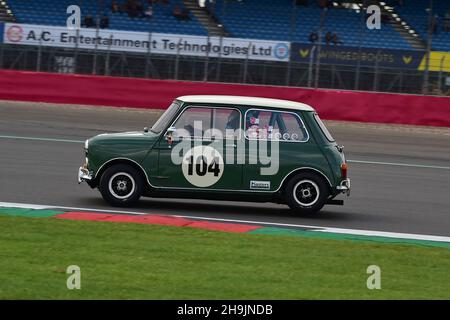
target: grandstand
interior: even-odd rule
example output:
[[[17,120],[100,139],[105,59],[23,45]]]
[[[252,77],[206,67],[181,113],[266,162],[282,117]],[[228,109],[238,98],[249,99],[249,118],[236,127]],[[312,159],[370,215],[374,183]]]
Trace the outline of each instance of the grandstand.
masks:
[[[397,0],[383,2],[371,1],[382,5],[388,4],[392,9],[383,13],[388,17],[381,30],[369,30],[364,25],[365,21],[359,5],[347,3],[352,2],[360,4],[362,1],[337,1],[324,13],[315,0],[302,1],[308,5],[293,5],[293,0],[216,0],[212,3],[207,2],[207,11],[198,9],[197,0],[184,0],[153,1],[153,15],[151,19],[130,17],[125,13],[111,13],[111,0],[98,1],[74,0],[44,0],[40,1],[24,0],[6,0],[17,22],[22,23],[63,26],[66,22],[66,8],[73,3],[81,6],[83,16],[89,14],[95,17],[105,14],[109,16],[109,29],[120,30],[199,35],[218,35],[222,34],[232,37],[308,43],[310,33],[319,31],[323,17],[323,34],[329,31],[338,35],[341,45],[391,49],[424,49],[428,35],[429,14],[427,10],[430,0],[422,0],[408,1],[400,7]],[[445,14],[450,10],[450,1],[434,1],[434,13],[439,17],[438,33],[433,35],[433,50],[450,51],[450,32],[445,32],[443,27]],[[175,5],[190,9],[189,20],[181,21],[173,17],[172,10]],[[209,21],[205,23],[204,15],[210,14],[224,32],[211,34],[212,26]],[[150,1],[142,1],[145,9]],[[117,1],[122,4],[125,0]],[[196,6],[198,10],[192,10]],[[415,30],[412,34],[409,30]]]
[[[149,19],[139,17],[135,18],[131,18],[125,13],[111,13],[111,1],[61,0],[43,0],[39,1],[27,0],[8,0],[7,2],[16,18],[17,22],[22,23],[60,26],[66,24],[67,15],[66,10],[69,5],[77,4],[81,8],[83,17],[89,14],[94,17],[105,14],[109,16],[109,29],[146,32],[150,31],[164,33],[202,35],[207,35],[207,31],[191,12],[190,19],[181,21],[175,18],[172,14],[173,6],[178,4],[181,8],[185,8],[182,0],[170,0],[170,4],[156,3],[153,6],[153,17]],[[144,11],[149,5],[147,1],[143,1]],[[117,1],[122,4],[125,1]]]
[[[222,25],[226,35],[233,37],[300,42],[307,43],[310,34],[319,30],[323,17],[323,34],[329,31],[338,35],[342,45],[396,49],[424,49],[427,36],[428,12],[429,0],[408,1],[404,6],[395,5],[399,1],[393,0],[386,2],[394,7],[393,11],[385,12],[389,17],[380,30],[370,30],[364,27],[364,21],[359,5],[348,5],[344,8],[345,1],[330,7],[324,15],[315,0],[309,0],[307,5],[293,5],[292,0],[246,0],[242,1],[232,0],[217,0],[208,4],[208,10],[216,21]],[[65,25],[66,17],[65,10],[69,4],[79,4],[84,16],[90,14],[95,17],[105,14],[109,16],[109,29],[180,34],[207,35],[210,25],[198,19],[199,15],[190,12],[190,20],[180,21],[172,15],[173,6],[178,5],[183,8],[187,5],[191,8],[198,5],[196,0],[171,0],[166,3],[157,0],[153,5],[153,15],[151,19],[129,17],[126,13],[111,13],[111,0],[102,1],[44,0],[40,1],[24,0],[8,0],[7,2],[17,22],[24,23],[50,25]],[[438,34],[434,35],[433,46],[436,50],[450,50],[450,33],[445,33],[441,27]],[[445,13],[450,9],[450,1],[435,1],[435,12],[441,19],[442,26]],[[408,32],[399,32],[399,26],[405,25],[404,20],[420,35],[417,40]],[[147,0],[143,2],[145,8],[149,5]],[[398,23],[397,15],[401,18],[402,24]]]
[[[428,39],[429,12],[428,9],[430,4],[430,0],[415,0],[413,1],[408,1],[407,5],[399,6],[395,6],[395,10],[399,15],[401,17],[412,26],[423,39]],[[444,29],[445,23],[445,15],[450,11],[450,1],[441,1],[433,1],[433,9],[432,16],[437,16],[437,21],[436,32],[433,36],[432,46],[434,50],[445,51],[450,51],[450,31],[446,32]]]
[[[242,2],[234,1],[218,0],[215,13],[228,31],[235,37],[303,42],[307,44],[310,33],[319,31],[322,9],[312,0],[308,6],[293,6],[291,0],[281,0],[277,1],[267,0],[246,0]],[[338,34],[343,45],[383,48],[389,48],[412,49],[411,45],[388,23],[380,30],[369,30],[365,26],[360,10],[339,8],[329,8],[324,16],[324,22],[323,33],[330,32]],[[295,13],[295,21],[290,20],[294,9]]]

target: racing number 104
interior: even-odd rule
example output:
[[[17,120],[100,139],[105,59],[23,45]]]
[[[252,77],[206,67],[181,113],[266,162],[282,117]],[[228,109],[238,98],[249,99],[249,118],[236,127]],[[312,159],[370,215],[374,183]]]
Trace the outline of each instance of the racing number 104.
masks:
[[[220,172],[220,168],[218,163],[218,159],[216,158],[208,165],[206,157],[202,155],[196,158],[196,161],[194,162],[194,157],[191,155],[189,159],[188,170],[188,175],[193,175],[194,168],[194,164],[195,162],[195,169],[196,175],[201,176],[205,176],[207,172],[213,173],[215,175],[213,176],[218,176]]]

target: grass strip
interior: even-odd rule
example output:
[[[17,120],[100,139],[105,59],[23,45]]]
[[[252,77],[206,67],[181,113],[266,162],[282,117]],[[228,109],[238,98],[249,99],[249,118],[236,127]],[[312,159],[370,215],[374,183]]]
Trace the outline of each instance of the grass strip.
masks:
[[[446,248],[424,247],[385,243],[264,234],[228,233],[196,229],[128,223],[114,223],[0,216],[0,299],[450,299],[450,251]],[[68,276],[65,271],[69,265],[78,265],[81,270],[81,290],[67,290],[66,283]],[[369,264],[381,267],[381,290],[369,290],[366,285],[369,275],[366,271]]]

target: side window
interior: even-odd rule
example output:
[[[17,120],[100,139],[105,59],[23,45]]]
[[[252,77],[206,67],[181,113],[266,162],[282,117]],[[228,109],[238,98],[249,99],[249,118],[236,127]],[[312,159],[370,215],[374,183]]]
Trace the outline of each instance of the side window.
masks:
[[[305,127],[299,116],[293,113],[280,113],[280,122],[283,127],[281,131],[283,140],[293,141],[300,142],[308,140],[308,135]]]
[[[177,135],[179,137],[203,137],[205,131],[211,128],[211,108],[202,108],[190,107],[185,109],[173,125],[176,129]]]
[[[219,108],[215,108],[213,111],[213,128],[219,132],[220,132],[222,136],[228,139],[233,139],[239,136],[239,132],[241,120],[241,115],[239,111],[235,109]]]
[[[218,138],[224,137],[227,133],[232,136],[226,138],[233,138],[237,136],[239,132],[241,115],[237,109],[224,108],[187,107],[175,122],[173,125],[176,129],[176,137],[192,137],[210,139],[212,135]]]
[[[266,139],[295,142],[304,142],[308,140],[308,134],[301,119],[297,114],[290,112],[284,112],[255,109],[250,109],[246,112],[245,121],[245,134],[248,139]]]
[[[273,113],[271,111],[267,111],[254,109],[249,109],[246,113],[245,129],[246,137],[253,139],[266,139],[268,134],[272,132],[274,129],[278,129],[277,125],[271,118]]]

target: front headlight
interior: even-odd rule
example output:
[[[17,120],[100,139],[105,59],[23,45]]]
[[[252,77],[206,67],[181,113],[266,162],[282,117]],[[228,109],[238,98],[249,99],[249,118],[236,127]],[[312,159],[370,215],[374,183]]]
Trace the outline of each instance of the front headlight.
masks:
[[[89,140],[88,138],[85,142],[84,147],[85,151],[87,152],[89,144]]]

